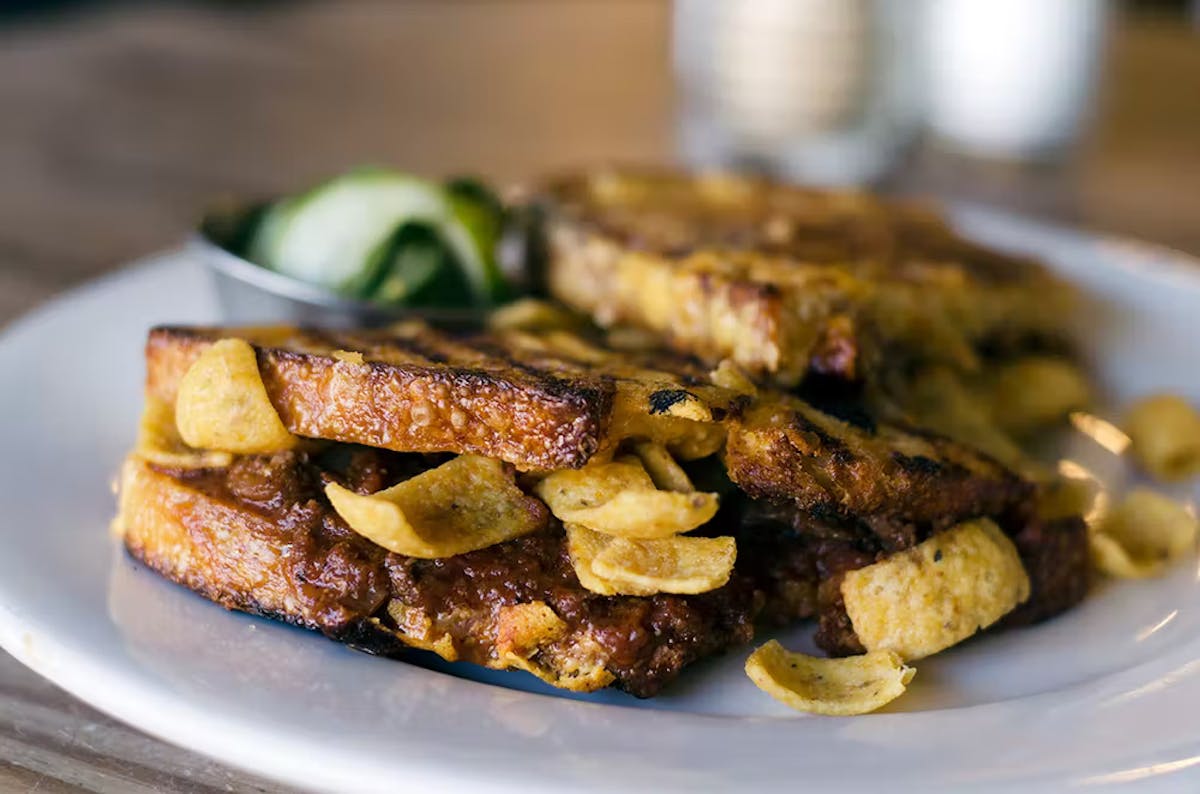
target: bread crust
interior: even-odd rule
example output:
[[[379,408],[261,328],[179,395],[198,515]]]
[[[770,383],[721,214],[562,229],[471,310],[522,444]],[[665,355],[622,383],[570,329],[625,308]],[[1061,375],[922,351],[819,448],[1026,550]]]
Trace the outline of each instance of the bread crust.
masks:
[[[603,325],[630,324],[658,334],[673,348],[714,363],[729,357],[757,379],[793,387],[811,373],[848,380],[871,379],[876,369],[894,367],[900,358],[942,363],[969,370],[979,365],[980,349],[996,338],[1061,337],[1063,314],[1074,305],[1074,292],[1035,261],[987,248],[961,237],[935,209],[912,202],[886,201],[862,192],[810,189],[746,176],[693,174],[651,169],[627,169],[569,174],[543,182],[534,197],[546,219],[545,282],[553,296]]]
[[[222,330],[201,328],[161,327],[151,330],[146,347],[147,393],[173,404],[183,375],[207,347],[222,337],[244,338],[255,348],[264,385],[285,426],[297,435],[408,452],[450,452],[479,454],[504,460],[524,469],[574,468],[583,465],[599,447],[616,389],[611,378],[572,374],[565,377],[524,367],[474,348],[449,352],[447,340],[431,334],[411,338],[357,334],[334,335],[287,328]],[[440,354],[429,348],[433,342],[443,346]],[[361,363],[345,351],[362,354]]]
[[[205,349],[222,338],[239,338],[253,346],[267,394],[287,429],[296,435],[405,452],[475,454],[506,461],[527,472],[583,467],[600,449],[613,447],[632,419],[645,418],[686,421],[693,433],[715,432],[715,423],[740,408],[745,399],[736,392],[711,384],[706,368],[689,359],[655,350],[616,351],[589,339],[564,332],[531,333],[516,331],[455,334],[411,323],[400,329],[352,332],[320,331],[283,326],[250,328],[160,327],[151,330],[145,348],[147,397],[173,406],[183,377]]]

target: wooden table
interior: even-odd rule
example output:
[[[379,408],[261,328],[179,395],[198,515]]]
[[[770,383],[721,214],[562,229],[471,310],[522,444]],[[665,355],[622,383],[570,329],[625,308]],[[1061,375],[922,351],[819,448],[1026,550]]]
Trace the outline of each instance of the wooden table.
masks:
[[[669,7],[662,2],[496,1],[273,3],[259,7],[137,4],[31,21],[0,31],[0,323],[65,288],[180,240],[204,205],[223,194],[269,194],[294,189],[356,164],[387,163],[426,173],[475,172],[502,179],[601,161],[661,161],[673,159],[673,87],[669,71]],[[991,183],[956,184],[936,167],[916,173],[912,181],[957,195],[983,193],[1019,207],[1047,206],[1090,227],[1143,236],[1197,253],[1200,245],[1200,35],[1161,21],[1128,19],[1115,26],[1096,121],[1068,171],[1055,177],[1057,194],[1069,199],[1047,203],[1001,167]],[[109,720],[0,654],[0,789],[127,791],[273,791],[277,787],[168,746]]]

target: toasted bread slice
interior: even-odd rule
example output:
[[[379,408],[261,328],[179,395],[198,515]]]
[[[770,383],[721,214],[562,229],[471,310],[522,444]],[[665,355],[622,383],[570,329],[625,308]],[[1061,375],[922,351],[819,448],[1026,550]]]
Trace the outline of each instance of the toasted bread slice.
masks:
[[[691,661],[748,640],[762,599],[741,574],[721,589],[697,596],[602,597],[583,589],[573,573],[561,528],[552,522],[543,530],[511,542],[447,559],[419,560],[392,554],[350,531],[326,503],[320,486],[323,478],[336,477],[352,487],[372,489],[392,481],[412,460],[375,450],[358,450],[335,471],[300,451],[237,458],[230,467],[183,471],[163,469],[132,456],[123,466],[117,527],[129,552],[155,571],[225,606],[313,629],[368,652],[400,657],[414,648],[494,668],[526,670],[556,686],[585,692],[613,684],[641,697],[654,694]]]
[[[1091,580],[1087,526],[1080,517],[1068,517],[1049,520],[1026,517],[1018,521],[1007,520],[1004,530],[1015,546],[1030,584],[1029,598],[1001,619],[996,628],[1027,625],[1051,618],[1078,604],[1087,594]],[[826,520],[813,514],[794,511],[791,520],[804,533],[816,538],[814,554],[820,575],[816,607],[818,626],[814,639],[817,646],[834,656],[861,654],[864,649],[846,611],[841,586],[845,573],[887,558],[889,553],[865,551],[861,539],[864,533],[833,530]]]
[[[242,338],[254,347],[268,396],[289,431],[305,437],[356,443],[398,451],[474,453],[510,462],[525,471],[581,467],[635,415],[666,417],[688,422],[711,423],[723,417],[740,399],[736,393],[711,385],[703,368],[680,357],[657,354],[615,353],[561,330],[536,334],[515,330],[455,336],[414,322],[383,331],[337,332],[282,327],[229,329],[162,327],[151,330],[146,348],[148,396],[173,405],[182,377],[205,349],[220,338]]]
[[[848,379],[870,377],[873,368],[894,364],[898,355],[971,369],[978,364],[976,349],[998,334],[1006,340],[1060,334],[1063,314],[1073,293],[1034,262],[987,249],[959,237],[933,210],[913,204],[888,202],[860,193],[811,190],[744,177],[608,171],[564,177],[545,184],[537,199],[547,216],[548,258],[545,275],[552,295],[604,325],[627,323],[660,334],[673,348],[713,362],[729,357],[757,377],[791,387],[811,372]]]
[[[843,604],[840,586],[844,573],[877,562],[965,521],[984,517],[993,519],[1013,541],[1031,582],[1031,597],[1005,619],[1005,625],[1031,623],[1054,616],[1081,601],[1090,585],[1086,526],[1077,516],[1048,522],[1035,516],[1036,487],[980,451],[946,438],[901,425],[863,421],[856,425],[824,413],[796,398],[766,397],[729,421],[724,460],[730,479],[744,492],[759,500],[752,509],[756,519],[766,524],[777,522],[790,527],[811,553],[818,575],[816,644],[834,656],[863,652]]]
[[[857,426],[818,410],[802,400],[780,396],[760,400],[742,414],[730,420],[724,457],[730,479],[751,497],[791,502],[803,511],[845,517],[864,522],[885,518],[924,527],[945,528],[970,518],[985,516],[997,517],[1024,510],[1034,497],[1034,486],[984,454],[946,438],[910,427],[874,422]]]

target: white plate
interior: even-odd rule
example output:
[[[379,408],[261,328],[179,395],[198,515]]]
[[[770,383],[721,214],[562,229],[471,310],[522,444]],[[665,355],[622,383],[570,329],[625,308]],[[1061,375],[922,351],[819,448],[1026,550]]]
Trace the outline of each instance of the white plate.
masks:
[[[803,785],[856,791],[958,789],[968,784],[1033,789],[1130,784],[1165,790],[1200,788],[1200,575],[1191,562],[1162,580],[1106,586],[1078,609],[1043,626],[985,637],[923,663],[910,693],[887,712],[845,720],[792,715],[755,689],[741,672],[742,651],[694,667],[663,697],[642,702],[614,693],[565,698],[526,676],[434,663],[416,654],[411,665],[360,655],[309,633],[222,610],[134,565],[107,535],[113,473],[134,432],[140,402],[141,346],[150,323],[214,321],[216,314],[203,273],[180,254],[169,254],[77,291],[18,323],[0,340],[0,418],[6,450],[0,482],[0,644],[26,664],[99,708],[161,737],[257,772],[307,787],[430,791],[697,790]],[[1116,400],[1165,387],[1200,401],[1200,264],[1159,249],[1082,235],[976,210],[958,213],[970,232],[999,244],[1036,251],[1084,285],[1095,300],[1089,323],[1080,333]],[[1084,442],[1076,453],[1096,467],[1110,466],[1102,450]],[[805,629],[789,639],[802,645]]]

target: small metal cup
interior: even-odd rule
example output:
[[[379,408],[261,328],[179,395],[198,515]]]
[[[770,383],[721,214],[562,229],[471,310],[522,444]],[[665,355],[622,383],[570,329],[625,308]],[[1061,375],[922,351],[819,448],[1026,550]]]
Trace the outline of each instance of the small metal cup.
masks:
[[[201,261],[210,274],[224,322],[236,325],[284,324],[334,328],[378,327],[408,319],[423,319],[445,327],[473,327],[481,324],[484,311],[470,308],[438,309],[391,306],[345,297],[255,264],[241,256],[249,233],[263,209],[263,205],[228,205],[207,213],[187,244],[188,251]]]

